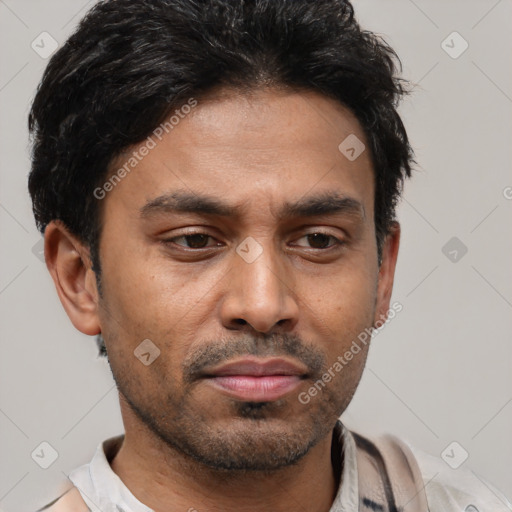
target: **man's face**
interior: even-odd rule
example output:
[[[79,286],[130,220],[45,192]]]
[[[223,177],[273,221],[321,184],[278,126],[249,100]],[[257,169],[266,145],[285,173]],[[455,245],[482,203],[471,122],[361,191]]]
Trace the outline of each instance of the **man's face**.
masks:
[[[360,379],[367,353],[367,345],[306,403],[298,399],[346,352],[354,340],[389,306],[378,298],[379,273],[374,224],[374,178],[368,150],[352,162],[337,148],[351,133],[366,144],[365,136],[354,116],[333,101],[313,93],[258,92],[248,97],[233,92],[200,102],[105,197],[100,251],[103,295],[97,317],[106,343],[110,365],[122,398],[150,430],[169,445],[216,469],[274,469],[293,463],[331,431],[336,420],[348,405]],[[297,364],[302,370],[301,376],[284,379],[283,392],[263,393],[260,397],[228,391],[218,383],[224,380],[204,376],[221,365],[250,356],[266,359],[280,357]],[[211,207],[192,212],[205,197],[232,210],[219,212]],[[327,193],[343,201],[332,201],[332,211],[310,208],[317,198],[325,207]],[[150,352],[141,359],[146,362],[158,353],[153,345],[161,352],[151,364],[145,365],[133,352]],[[131,152],[113,163],[112,174],[125,163]],[[296,202],[305,208],[291,208]]]

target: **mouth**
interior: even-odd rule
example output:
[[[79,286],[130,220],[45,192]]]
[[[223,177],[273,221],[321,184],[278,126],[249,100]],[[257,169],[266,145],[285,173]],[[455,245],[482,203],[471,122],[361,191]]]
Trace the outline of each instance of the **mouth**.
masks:
[[[234,361],[212,369],[204,374],[205,381],[219,391],[233,398],[244,401],[263,402],[277,400],[295,389],[308,377],[307,368],[300,364],[281,358],[276,358],[265,360],[257,358],[247,358],[240,360]]]

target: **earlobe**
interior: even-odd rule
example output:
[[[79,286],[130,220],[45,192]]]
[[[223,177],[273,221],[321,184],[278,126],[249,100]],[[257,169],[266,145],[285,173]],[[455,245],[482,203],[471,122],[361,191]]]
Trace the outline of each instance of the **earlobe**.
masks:
[[[66,227],[62,222],[57,220],[49,223],[45,231],[45,258],[48,269],[51,275],[61,302],[68,316],[75,327],[84,334],[93,335],[101,333],[98,314],[98,293],[88,250]]]
[[[395,270],[398,254],[400,239],[400,225],[397,221],[393,222],[388,234],[383,244],[382,253],[382,262],[379,269],[377,291],[377,298],[374,323],[378,321],[384,321],[387,317],[393,287]]]

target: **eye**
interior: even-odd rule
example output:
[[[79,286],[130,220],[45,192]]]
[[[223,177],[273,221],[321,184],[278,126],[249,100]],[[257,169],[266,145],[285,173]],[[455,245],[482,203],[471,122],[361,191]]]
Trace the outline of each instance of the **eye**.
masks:
[[[175,245],[187,249],[204,249],[223,245],[219,242],[208,245],[208,240],[215,241],[215,238],[205,233],[195,233],[185,234],[175,237],[163,240],[163,243],[171,245]],[[329,249],[336,246],[342,246],[345,242],[335,237],[324,232],[308,233],[297,240],[307,239],[306,240],[309,245],[297,244],[297,246],[302,247],[320,250],[325,249]],[[331,240],[332,244],[328,244]]]
[[[163,240],[164,243],[174,244],[181,247],[185,247],[189,249],[200,249],[209,247],[213,247],[212,245],[208,246],[207,243],[208,239],[214,240],[213,237],[205,233],[192,233],[178,236],[173,238]],[[187,245],[185,245],[176,242],[180,240],[185,240]],[[221,245],[218,243],[214,245]]]
[[[312,244],[311,248],[316,249],[328,249],[335,246],[344,244],[343,241],[333,236],[326,233],[319,232],[315,233],[311,233],[304,236],[299,239],[300,240],[306,238],[308,243]],[[333,244],[329,245],[329,239],[335,240]],[[297,244],[302,247],[307,247],[303,245]]]

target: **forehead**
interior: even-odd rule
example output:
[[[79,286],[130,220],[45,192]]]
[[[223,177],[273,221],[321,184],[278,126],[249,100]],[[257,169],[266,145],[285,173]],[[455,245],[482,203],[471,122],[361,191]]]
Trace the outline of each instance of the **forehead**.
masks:
[[[349,135],[355,135],[361,140],[365,139],[364,133],[352,112],[337,102],[317,93],[306,91],[302,92],[287,90],[263,89],[243,94],[229,89],[224,89],[198,101],[198,105],[172,130],[174,137],[168,137],[174,154],[185,153],[187,158],[202,158],[201,153],[206,152],[211,156],[221,152],[224,157],[230,152],[231,161],[240,162],[239,166],[249,171],[253,168],[260,169],[257,164],[267,164],[271,158],[282,156],[279,163],[284,168],[282,160],[287,156],[293,162],[302,157],[318,161],[323,154],[325,161],[339,156],[338,144]],[[255,160],[250,163],[244,159],[249,153]]]
[[[339,147],[347,140],[360,142],[358,150],[367,146],[365,134],[355,116],[339,103],[316,93],[275,90],[265,90],[244,94],[226,89],[199,100],[194,107],[172,112],[172,128],[169,123],[159,138],[152,137],[155,143],[107,196],[109,207],[122,207],[140,213],[146,204],[161,196],[179,191],[212,195],[228,199],[230,204],[249,205],[259,200],[260,208],[299,199],[312,192],[316,195],[329,191],[354,198],[364,204],[367,216],[372,208],[373,189],[373,171],[369,151],[365,150],[355,159],[349,159]],[[111,166],[110,175],[127,163],[147,143],[148,139],[124,152]]]

